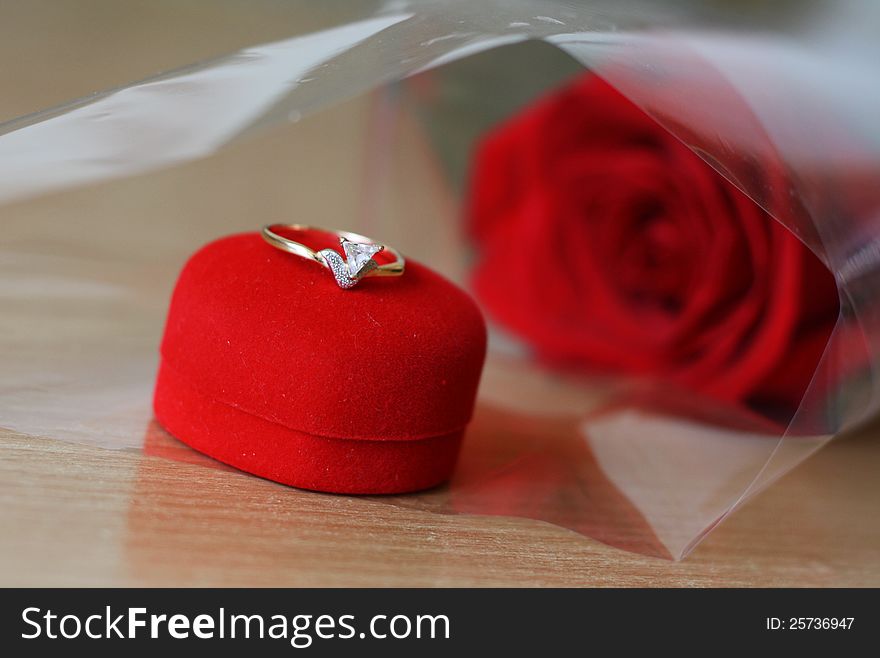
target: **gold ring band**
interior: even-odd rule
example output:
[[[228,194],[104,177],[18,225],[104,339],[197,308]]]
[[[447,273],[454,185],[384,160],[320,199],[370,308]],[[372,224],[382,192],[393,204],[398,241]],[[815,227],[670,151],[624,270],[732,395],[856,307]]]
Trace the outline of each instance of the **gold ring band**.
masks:
[[[320,228],[299,224],[273,224],[263,226],[261,233],[264,240],[274,247],[286,252],[315,261],[328,268],[342,288],[351,288],[364,278],[371,276],[401,276],[405,270],[405,258],[396,250],[357,233]],[[333,249],[324,249],[317,252],[304,244],[283,236],[275,231],[281,229],[291,231],[324,233],[338,238],[345,258]],[[386,252],[393,257],[392,263],[378,264],[371,256],[381,252]]]

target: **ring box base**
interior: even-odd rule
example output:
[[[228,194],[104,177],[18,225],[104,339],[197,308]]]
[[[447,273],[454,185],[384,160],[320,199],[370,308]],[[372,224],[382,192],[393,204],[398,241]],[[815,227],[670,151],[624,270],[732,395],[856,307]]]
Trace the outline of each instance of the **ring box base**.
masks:
[[[416,440],[355,440],[321,437],[293,430],[257,417],[205,396],[163,363],[160,367],[154,405],[157,420],[165,429],[191,447],[229,465],[261,477],[299,488],[344,494],[389,494],[410,492],[433,487],[449,479],[455,464],[464,430],[440,436]]]

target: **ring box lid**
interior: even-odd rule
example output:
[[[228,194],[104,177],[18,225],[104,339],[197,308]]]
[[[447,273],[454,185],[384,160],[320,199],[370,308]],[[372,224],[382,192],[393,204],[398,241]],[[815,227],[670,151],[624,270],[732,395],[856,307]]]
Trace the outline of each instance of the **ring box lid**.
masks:
[[[481,314],[471,297],[452,283],[417,262],[408,261],[403,277],[367,278],[351,290],[340,290],[329,271],[318,263],[280,251],[263,241],[257,232],[231,236],[212,242],[193,255],[182,270],[173,295],[161,349],[163,362],[206,395],[239,410],[298,431],[324,437],[373,440],[412,440],[450,433],[464,427],[471,417],[486,349],[486,328]]]

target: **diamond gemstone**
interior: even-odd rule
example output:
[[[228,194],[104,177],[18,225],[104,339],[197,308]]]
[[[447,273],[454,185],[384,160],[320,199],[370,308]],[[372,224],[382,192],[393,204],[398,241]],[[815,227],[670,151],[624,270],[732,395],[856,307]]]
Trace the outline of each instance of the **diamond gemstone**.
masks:
[[[350,276],[356,278],[360,276],[365,268],[370,264],[372,257],[384,249],[381,245],[366,243],[356,243],[343,238],[340,241],[346,257]]]

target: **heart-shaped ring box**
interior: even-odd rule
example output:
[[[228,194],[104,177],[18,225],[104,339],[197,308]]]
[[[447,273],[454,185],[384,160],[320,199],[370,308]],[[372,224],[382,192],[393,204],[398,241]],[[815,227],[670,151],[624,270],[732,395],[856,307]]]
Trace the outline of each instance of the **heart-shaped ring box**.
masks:
[[[480,311],[467,293],[426,267],[410,260],[402,277],[366,278],[350,291],[339,288],[330,272],[318,263],[272,248],[256,232],[227,237],[209,244],[192,256],[181,272],[173,294],[161,349],[161,362],[154,397],[155,418],[172,435],[201,452],[247,472],[296,487],[338,493],[400,493],[431,487],[448,479],[454,467],[464,430],[471,417],[486,350],[486,328]],[[317,232],[309,246],[338,248]]]

